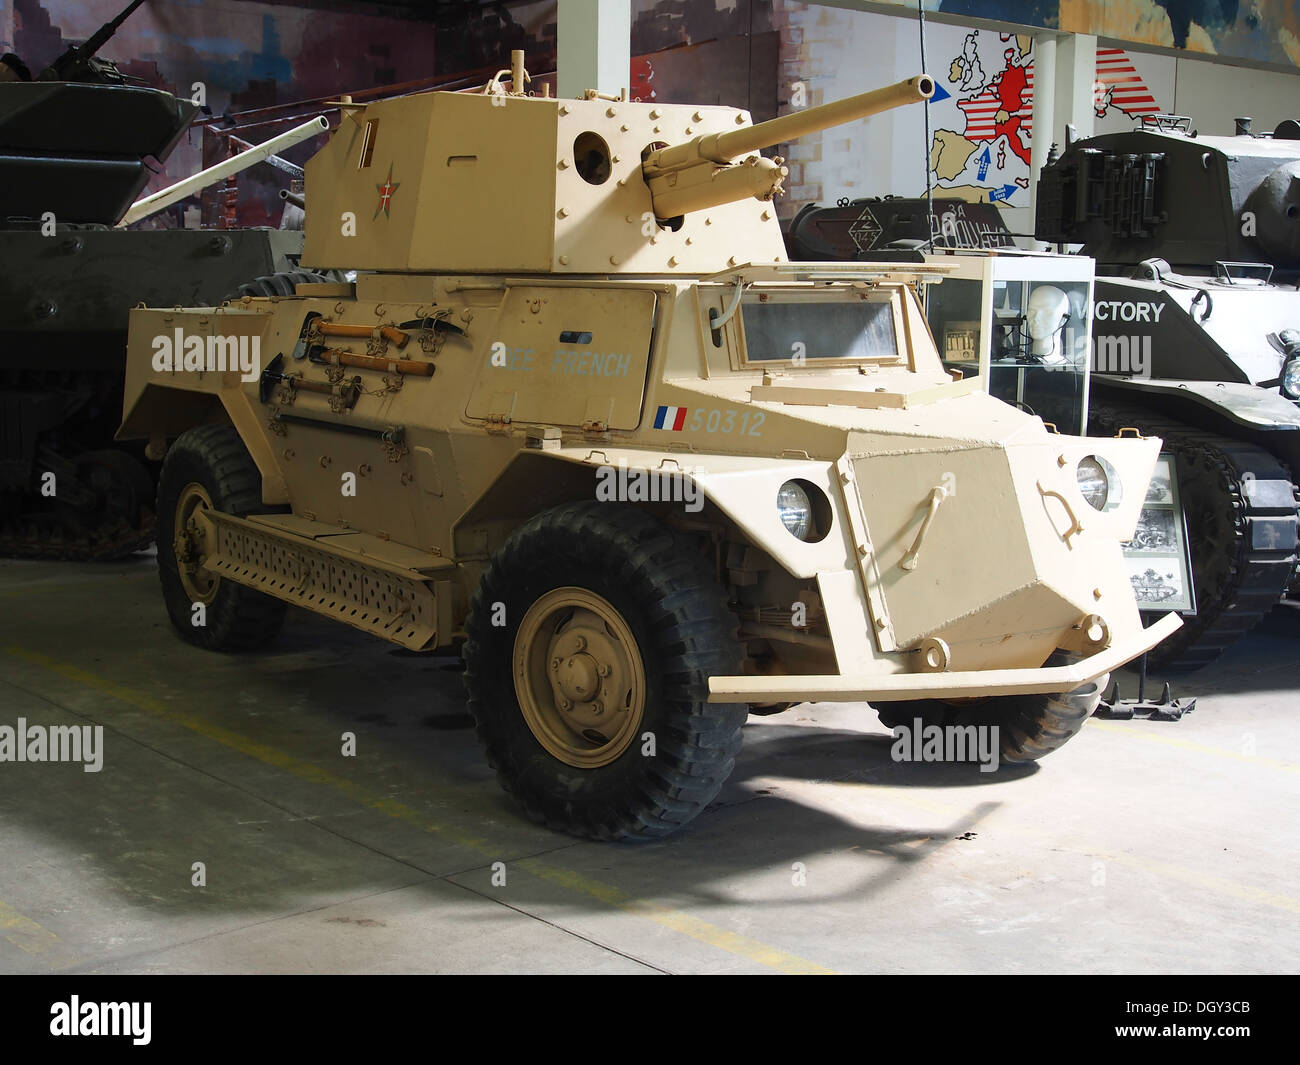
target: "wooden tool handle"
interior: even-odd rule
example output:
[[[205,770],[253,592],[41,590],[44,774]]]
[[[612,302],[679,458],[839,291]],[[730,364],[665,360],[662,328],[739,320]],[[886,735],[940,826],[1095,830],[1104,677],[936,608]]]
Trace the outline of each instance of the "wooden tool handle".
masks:
[[[339,364],[361,368],[382,371],[393,368],[404,374],[431,376],[435,365],[431,362],[420,362],[412,360],[391,359],[385,357],[351,352],[339,349],[328,349],[325,353],[326,360],[335,361]]]
[[[353,325],[334,323],[318,323],[314,325],[321,335],[359,338],[372,336],[375,331],[373,328],[362,325]],[[379,334],[400,349],[404,348],[410,339],[408,334],[399,329],[389,326],[383,326],[378,329]]]
[[[307,391],[328,395],[333,393],[333,386],[327,383],[311,382],[299,380],[295,382],[293,387],[298,390]]]

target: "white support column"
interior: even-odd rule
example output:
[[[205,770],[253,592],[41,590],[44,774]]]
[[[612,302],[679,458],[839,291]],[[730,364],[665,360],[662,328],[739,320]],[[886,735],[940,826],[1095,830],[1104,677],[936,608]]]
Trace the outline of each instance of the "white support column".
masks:
[[[557,95],[562,98],[580,97],[586,89],[593,88],[605,93],[615,95],[629,87],[630,67],[630,35],[631,23],[630,0],[558,0],[557,53]]]
[[[1092,137],[1095,127],[1094,90],[1096,79],[1096,37],[1092,35],[1071,35],[1060,40],[1057,54],[1055,96],[1055,121],[1052,128],[1052,135],[1064,148],[1065,126],[1070,123],[1075,126],[1078,138]]]
[[[1079,138],[1092,136],[1095,127],[1094,90],[1096,79],[1096,37],[1091,35],[1060,35],[1044,33],[1034,39],[1034,55],[1033,136],[1031,142],[1030,227],[1036,215],[1038,181],[1053,142],[1063,151],[1067,125],[1073,125]]]
[[[1030,191],[1030,226],[1035,218],[1039,176],[1049,153],[1051,143],[1055,138],[1055,95],[1057,60],[1057,35],[1043,34],[1034,38],[1034,61],[1033,128],[1031,142]]]

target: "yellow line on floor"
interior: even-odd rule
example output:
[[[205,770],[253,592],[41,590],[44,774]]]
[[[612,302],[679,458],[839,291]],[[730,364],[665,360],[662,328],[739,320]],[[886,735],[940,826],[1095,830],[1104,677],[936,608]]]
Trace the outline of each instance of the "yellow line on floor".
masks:
[[[1094,719],[1089,720],[1086,727],[1119,734],[1129,737],[1203,754],[1210,754],[1293,773],[1300,772],[1300,765],[1266,757],[1241,753],[1230,749],[1201,744],[1171,735],[1163,735],[1139,726],[1135,727],[1133,723]]]
[[[1084,850],[1099,859],[1129,866],[1142,871],[1181,881],[1245,901],[1272,907],[1293,913],[1300,913],[1300,899],[1203,873],[1196,870],[1161,861],[1110,852]]]
[[[19,646],[6,646],[3,652],[119,701],[176,723],[220,744],[297,777],[344,793],[353,801],[479,853],[496,862],[501,850],[488,840],[433,821],[414,808],[373,793],[350,780],[198,716],[172,708],[160,700],[44,654]],[[788,974],[831,974],[835,971],[748,937],[742,936],[687,914],[636,898],[621,889],[537,859],[527,859],[515,863],[540,879],[628,913],[645,918],[702,943]]]
[[[833,971],[744,936],[725,930],[679,910],[674,910],[639,899],[616,888],[574,872],[545,864],[532,858],[516,863],[532,874],[551,883],[591,896],[627,912],[645,917],[682,934],[789,974],[804,975],[832,975]]]
[[[13,945],[28,953],[42,953],[59,943],[58,936],[41,925],[0,900],[0,934]]]

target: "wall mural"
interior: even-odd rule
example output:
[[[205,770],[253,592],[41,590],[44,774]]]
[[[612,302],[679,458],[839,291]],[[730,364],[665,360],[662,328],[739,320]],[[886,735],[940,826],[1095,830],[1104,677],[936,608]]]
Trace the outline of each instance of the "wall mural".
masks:
[[[1012,203],[1017,191],[1029,189],[1033,73],[1031,37],[988,31],[960,31],[960,46],[936,52],[944,60],[933,65],[937,88],[930,107],[933,130],[928,161],[936,188],[965,199]],[[945,26],[942,36],[951,39],[953,27]]]
[[[1252,61],[1300,66],[1300,4],[1293,0],[927,0],[927,10],[1068,32],[1092,34],[1122,41],[1155,45]],[[915,0],[885,0],[914,9]]]
[[[948,47],[938,52],[944,62],[932,64],[938,88],[931,105],[932,134],[928,165],[936,188],[966,200],[1001,203],[1005,206],[1027,206],[1030,179],[1034,71],[1032,39],[1026,35],[942,26],[930,39]],[[1173,109],[1173,57],[1131,53],[1118,47],[1098,47],[1094,108],[1097,133],[1131,129],[1135,118]],[[963,35],[958,49],[955,34]]]

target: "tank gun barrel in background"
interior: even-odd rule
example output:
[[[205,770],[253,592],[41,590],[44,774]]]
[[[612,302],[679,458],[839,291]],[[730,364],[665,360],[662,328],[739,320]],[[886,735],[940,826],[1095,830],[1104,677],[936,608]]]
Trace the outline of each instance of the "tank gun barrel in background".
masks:
[[[128,17],[143,4],[145,0],[133,0],[115,18],[104,24],[82,44],[71,46],[40,73],[38,80],[49,81],[79,80],[79,75],[89,74],[93,76],[102,72],[90,62],[101,47],[113,36]],[[110,64],[102,64],[108,67],[116,74],[116,69]]]
[[[123,228],[155,213],[215,182],[266,160],[276,152],[328,131],[329,123],[325,116],[318,116],[246,151],[240,153],[135,202],[118,223],[118,228]]]
[[[644,160],[643,171],[658,218],[670,218],[747,197],[768,200],[782,191],[781,183],[788,171],[773,160],[755,157],[735,166],[730,165],[735,158],[821,130],[928,99],[934,94],[934,82],[928,75],[920,75],[880,89],[778,117],[747,128],[700,136],[690,141],[657,149]]]

